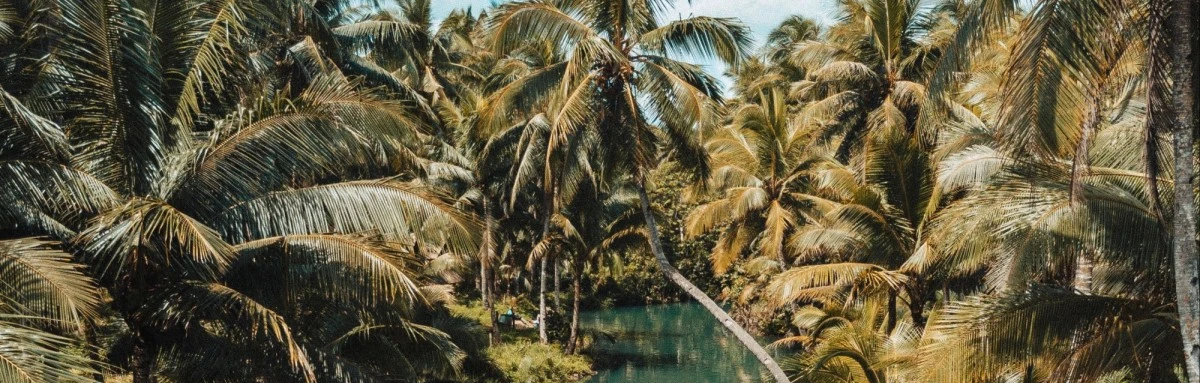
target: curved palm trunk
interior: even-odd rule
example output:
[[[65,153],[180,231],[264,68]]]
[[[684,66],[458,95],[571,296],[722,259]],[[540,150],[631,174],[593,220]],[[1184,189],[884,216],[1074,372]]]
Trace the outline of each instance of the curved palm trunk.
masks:
[[[791,381],[772,357],[746,330],[730,317],[719,305],[693,284],[675,268],[671,265],[664,252],[656,223],[649,206],[649,199],[643,182],[639,180],[637,184],[641,208],[646,223],[651,249],[661,270],[668,279],[701,304],[707,310],[723,325],[732,332],[735,336],[768,370],[777,383],[787,383]]]
[[[1174,15],[1172,24],[1175,40],[1172,60],[1175,65],[1174,93],[1175,97],[1176,129],[1173,142],[1175,158],[1175,189],[1173,225],[1173,246],[1177,305],[1188,379],[1192,383],[1200,383],[1200,300],[1200,264],[1197,259],[1196,217],[1194,187],[1194,92],[1193,21],[1192,0],[1176,0],[1171,3],[1175,7],[1170,14]]]

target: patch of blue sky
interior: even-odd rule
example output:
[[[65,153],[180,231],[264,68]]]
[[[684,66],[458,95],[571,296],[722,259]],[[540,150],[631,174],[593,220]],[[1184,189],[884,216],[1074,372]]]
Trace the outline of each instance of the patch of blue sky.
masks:
[[[666,17],[671,20],[695,16],[729,17],[738,18],[752,30],[756,46],[760,46],[767,34],[789,16],[800,15],[813,19],[824,25],[832,24],[836,16],[834,0],[693,0],[689,1],[677,1],[675,9]],[[453,10],[469,8],[477,12],[500,2],[493,0],[432,0],[432,15],[435,20],[440,20]],[[705,67],[711,73],[718,76],[727,88],[731,80],[725,76],[726,67],[720,62],[693,62]]]

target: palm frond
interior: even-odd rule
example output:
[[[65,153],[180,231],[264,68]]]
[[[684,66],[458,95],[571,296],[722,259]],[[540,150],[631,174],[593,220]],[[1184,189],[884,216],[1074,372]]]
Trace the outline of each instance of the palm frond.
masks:
[[[715,58],[734,68],[738,67],[750,54],[753,42],[749,28],[739,20],[731,18],[719,18],[698,16],[671,22],[641,35],[639,43],[646,50],[663,54],[671,53],[686,55],[700,60]]]
[[[219,215],[215,226],[235,242],[240,242],[277,236],[330,233],[351,234],[377,232],[390,239],[409,240],[414,237],[424,244],[431,246],[444,246],[459,254],[476,254],[479,233],[477,222],[451,206],[446,200],[418,185],[388,180],[348,182],[276,192],[232,206]]]
[[[9,320],[21,318],[8,318],[0,315],[0,380],[13,383],[72,382],[84,383],[93,381],[91,374],[97,371],[96,362],[68,350],[76,344],[74,340],[50,333],[20,325]]]
[[[304,382],[317,382],[315,370],[306,353],[284,317],[237,291],[216,283],[184,282],[164,294],[160,299],[165,303],[160,307],[146,307],[146,315],[164,324],[187,323],[200,319],[212,321],[218,321],[224,325],[225,329],[251,338],[260,339],[275,344],[283,354],[289,367],[300,375]]]
[[[847,289],[853,288],[865,292],[898,290],[907,280],[906,276],[897,272],[889,271],[875,264],[853,263],[834,263],[830,264],[803,266],[790,269],[774,277],[766,289],[769,298],[773,305],[779,306],[802,301],[824,301],[829,291],[821,288],[832,287]]]
[[[43,159],[63,163],[69,158],[70,150],[68,140],[61,126],[50,120],[35,113],[17,98],[0,87],[0,116],[6,117],[0,120],[0,158],[7,157],[15,157],[27,159]]]
[[[83,249],[85,259],[98,274],[102,281],[123,280],[137,273],[153,273],[206,281],[215,280],[226,268],[234,257],[234,250],[217,232],[193,218],[160,201],[133,199],[128,202],[103,213],[93,220],[88,228],[80,233],[74,242]]]
[[[57,243],[38,239],[25,238],[0,241],[0,306],[9,314],[51,319],[53,327],[81,330],[87,320],[99,315],[100,298],[97,293],[100,289],[91,278],[83,273],[82,267],[71,262],[71,255],[55,248]]]
[[[357,300],[371,305],[386,302],[409,306],[425,301],[423,295],[413,278],[415,258],[396,244],[364,237],[322,234],[281,236],[246,242],[235,247],[238,257],[223,278],[227,283],[241,291],[270,291],[285,287],[285,291],[273,292],[292,300],[305,291],[316,291],[342,301]],[[270,278],[265,280],[278,283],[262,283],[263,273],[283,273],[282,277]],[[285,286],[307,286],[288,291]]]
[[[88,174],[66,166],[39,162],[17,161],[2,161],[0,167],[0,205],[14,209],[0,208],[0,213],[6,217],[5,222],[29,229],[48,230],[40,233],[59,236],[63,240],[84,225],[86,219],[116,206],[119,196],[104,183]]]

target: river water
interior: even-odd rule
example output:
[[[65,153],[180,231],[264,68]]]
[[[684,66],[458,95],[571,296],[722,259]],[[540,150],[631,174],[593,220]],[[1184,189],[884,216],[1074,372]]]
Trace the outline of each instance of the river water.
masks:
[[[581,326],[585,331],[596,330],[613,336],[611,342],[604,336],[598,336],[593,346],[593,355],[597,363],[597,374],[587,381],[593,383],[653,382],[668,383],[695,383],[762,382],[765,371],[729,332],[714,319],[697,303],[677,304],[620,308],[581,313]]]

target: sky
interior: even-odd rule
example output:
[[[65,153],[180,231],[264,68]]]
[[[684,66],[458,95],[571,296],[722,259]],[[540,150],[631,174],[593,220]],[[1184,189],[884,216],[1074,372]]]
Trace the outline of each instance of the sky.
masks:
[[[761,45],[768,32],[789,16],[796,14],[808,17],[826,25],[831,24],[835,17],[834,10],[834,0],[690,0],[676,0],[676,10],[669,15],[673,19],[695,16],[734,17],[751,27],[757,46]],[[451,10],[470,7],[474,10],[488,8],[494,0],[432,0],[432,15],[435,20],[443,19]],[[697,63],[705,66],[714,74],[724,73],[724,67],[718,63]],[[723,78],[727,87],[730,81]]]
[[[676,12],[673,18],[686,17],[690,15],[739,18],[753,29],[758,41],[787,17],[794,14],[799,14],[828,24],[833,18],[833,0],[694,0],[690,1],[677,1]],[[476,10],[486,8],[492,4],[494,0],[432,0],[433,18],[440,19],[454,9],[470,7]]]

